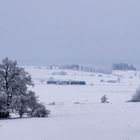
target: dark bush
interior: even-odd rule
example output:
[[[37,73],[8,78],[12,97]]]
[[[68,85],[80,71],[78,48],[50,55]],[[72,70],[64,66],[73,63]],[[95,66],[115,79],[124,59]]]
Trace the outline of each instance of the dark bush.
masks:
[[[140,86],[136,91],[134,95],[133,95],[131,100],[127,101],[130,102],[140,102]]]
[[[48,117],[48,116],[50,113],[50,111],[45,109],[47,108],[42,104],[38,103],[37,107],[32,114],[32,117]]]
[[[10,117],[9,112],[1,111],[0,112],[0,119],[6,119]]]
[[[101,97],[101,103],[108,103],[108,99],[106,95],[105,95]]]

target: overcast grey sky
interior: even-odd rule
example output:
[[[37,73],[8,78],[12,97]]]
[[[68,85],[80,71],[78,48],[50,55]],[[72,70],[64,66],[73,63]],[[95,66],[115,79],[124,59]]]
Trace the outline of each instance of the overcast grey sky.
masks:
[[[140,0],[0,0],[0,59],[8,55],[10,58],[19,60],[20,63],[27,64],[63,64],[69,63],[92,64],[107,64],[115,62],[123,62],[132,63],[136,64],[140,62]]]

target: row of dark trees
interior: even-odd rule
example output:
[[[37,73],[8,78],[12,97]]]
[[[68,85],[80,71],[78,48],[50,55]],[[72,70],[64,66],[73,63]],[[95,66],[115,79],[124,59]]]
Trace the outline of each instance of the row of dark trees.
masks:
[[[136,68],[132,65],[127,64],[123,63],[119,63],[117,64],[113,64],[112,69],[115,70],[136,70]]]
[[[29,87],[35,86],[34,85],[31,78],[31,77],[28,72],[25,71],[24,68],[18,67],[17,63],[16,61],[12,61],[7,58],[3,59],[1,64],[0,65],[0,118],[8,118],[12,115],[10,114],[17,114],[20,116],[18,117],[23,117],[24,115],[30,117],[46,117],[51,112],[47,110],[46,111],[46,107],[43,104],[38,102],[38,98],[33,91],[29,90]]]

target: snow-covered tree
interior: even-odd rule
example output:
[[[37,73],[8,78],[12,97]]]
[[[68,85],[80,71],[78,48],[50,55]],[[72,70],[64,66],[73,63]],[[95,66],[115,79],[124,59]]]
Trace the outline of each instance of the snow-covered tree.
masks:
[[[18,96],[13,100],[14,102],[13,107],[13,111],[14,109],[15,113],[18,113],[21,118],[25,113],[27,116],[32,116],[32,114],[37,107],[36,107],[38,102],[37,98],[38,98],[33,91],[29,91],[27,92],[25,93],[27,94],[23,94],[19,96]]]
[[[31,77],[24,69],[17,66],[17,62],[16,61],[12,61],[7,58],[6,58],[2,60],[2,64],[0,64],[0,95],[3,97],[5,97],[5,110],[9,112],[12,106],[11,107],[13,99],[14,98],[17,96],[21,96],[22,94],[26,94],[28,87],[29,86],[33,85],[33,82],[31,81]]]
[[[16,61],[12,61],[7,58],[3,59],[1,64],[0,65],[0,114],[2,117],[4,113],[8,114],[12,112],[17,113],[18,113],[21,118],[24,114],[26,114],[32,117],[33,112],[37,109],[41,108],[41,104],[38,103],[37,97],[34,92],[29,90],[29,87],[34,85],[32,81],[31,77],[28,72],[25,71],[24,68],[18,67]],[[45,106],[44,107],[46,110]]]

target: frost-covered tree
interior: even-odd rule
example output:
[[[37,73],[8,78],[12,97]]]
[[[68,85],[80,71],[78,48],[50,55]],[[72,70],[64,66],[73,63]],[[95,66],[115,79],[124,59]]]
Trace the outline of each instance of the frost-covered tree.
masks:
[[[13,112],[18,114],[20,117],[21,118],[22,118],[24,114],[28,112],[28,105],[27,100],[28,100],[27,96],[21,95],[22,96],[18,96],[12,101],[14,101],[13,104],[12,109],[13,107]]]
[[[3,104],[5,111],[10,112],[11,108],[12,110],[13,103],[13,99],[25,94],[26,94],[27,90],[28,90],[28,86],[32,86],[33,84],[32,79],[31,81],[31,76],[23,69],[25,68],[21,68],[17,66],[17,62],[16,61],[12,61],[7,58],[6,58],[4,59],[3,59],[1,64],[0,65],[0,98],[3,98],[4,100],[4,104]]]
[[[28,112],[28,116],[32,116],[33,113],[37,107],[38,101],[38,96],[36,96],[35,92],[31,91],[29,91],[28,94],[28,102],[27,100],[29,111]]]
[[[23,95],[17,96],[14,100],[14,108],[13,106],[15,113],[18,113],[19,114],[20,118],[25,114],[28,116],[32,116],[32,114],[36,108],[38,102],[37,98],[38,100],[38,98],[33,91],[27,91],[26,94],[21,94]]]
[[[21,117],[26,114],[26,116],[33,117],[44,117],[48,115],[50,111],[46,110],[46,107],[42,104],[38,102],[38,98],[33,91],[29,90],[29,87],[34,85],[32,81],[31,77],[28,72],[25,71],[24,68],[18,67],[16,61],[12,61],[7,58],[6,58],[4,59],[3,59],[1,64],[0,65],[0,118],[5,118],[9,117],[10,113],[15,113],[19,115]]]

